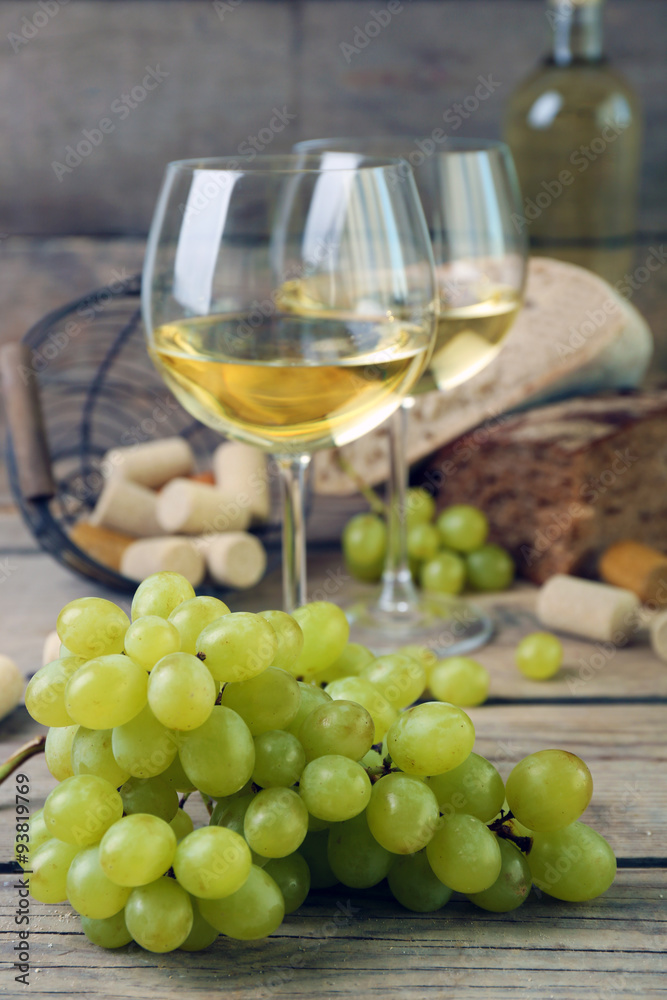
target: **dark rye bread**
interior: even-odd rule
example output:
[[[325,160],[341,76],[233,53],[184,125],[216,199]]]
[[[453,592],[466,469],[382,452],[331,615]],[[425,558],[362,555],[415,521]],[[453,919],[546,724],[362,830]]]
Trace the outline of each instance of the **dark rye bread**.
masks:
[[[437,488],[439,507],[462,502],[475,504],[487,512],[491,526],[491,539],[511,549],[521,574],[540,584],[555,573],[595,573],[598,555],[613,542],[631,538],[667,552],[667,388],[637,393],[609,393],[572,399],[509,416],[502,416],[446,445],[428,463],[424,480]]]

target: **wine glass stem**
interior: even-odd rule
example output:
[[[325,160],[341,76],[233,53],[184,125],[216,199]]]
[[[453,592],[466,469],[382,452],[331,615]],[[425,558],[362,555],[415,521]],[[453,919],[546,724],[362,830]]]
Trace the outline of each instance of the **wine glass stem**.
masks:
[[[382,587],[377,607],[380,611],[395,614],[406,614],[418,610],[419,599],[413,583],[408,560],[407,548],[406,493],[408,474],[406,455],[408,411],[413,404],[410,399],[396,410],[389,425],[390,471],[389,486],[387,555],[382,578]]]
[[[285,612],[290,613],[297,607],[307,602],[305,519],[305,495],[307,474],[311,459],[310,455],[304,454],[297,456],[278,456],[277,461],[281,477],[284,510],[282,536],[283,566],[283,604]]]

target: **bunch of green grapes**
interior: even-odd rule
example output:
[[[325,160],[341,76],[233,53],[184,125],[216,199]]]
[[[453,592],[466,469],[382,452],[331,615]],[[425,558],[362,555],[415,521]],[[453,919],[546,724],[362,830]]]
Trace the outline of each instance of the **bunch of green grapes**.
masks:
[[[132,604],[132,621],[113,603],[93,597],[71,602],[58,617],[61,657],[38,671],[27,688],[26,705],[36,720],[49,726],[45,760],[58,783],[26,831],[18,831],[16,850],[34,898],[46,903],[70,902],[91,942],[115,949],[133,940],[149,951],[202,950],[221,934],[241,941],[266,937],[316,889],[338,883],[363,890],[386,879],[395,898],[408,909],[426,912],[442,908],[455,890],[486,910],[507,911],[525,901],[532,883],[558,899],[586,900],[607,890],[615,874],[615,858],[603,838],[579,820],[592,795],[591,775],[582,760],[562,750],[544,750],[520,761],[504,783],[494,765],[472,751],[476,734],[468,714],[455,704],[433,701],[416,704],[437,665],[427,651],[410,647],[381,658],[350,642],[344,613],[328,602],[308,603],[290,615],[281,612],[233,613],[217,598],[195,596],[189,584],[176,573],[157,573],[139,585]],[[195,827],[186,805],[196,790],[209,806],[210,823]]]

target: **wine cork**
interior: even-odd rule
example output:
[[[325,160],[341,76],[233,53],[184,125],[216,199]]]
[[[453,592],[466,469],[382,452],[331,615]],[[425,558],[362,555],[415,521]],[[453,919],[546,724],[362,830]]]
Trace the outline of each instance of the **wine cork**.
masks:
[[[537,601],[537,615],[544,626],[593,640],[623,642],[636,630],[640,605],[638,597],[629,591],[616,587],[561,574],[557,574],[550,578],[540,590]]]
[[[200,584],[205,574],[205,559],[191,539],[176,537],[161,537],[137,540],[124,550],[121,561],[121,572],[129,578],[140,582],[153,573],[164,571],[173,571],[181,574],[195,587]]]
[[[47,635],[44,641],[42,653],[42,666],[60,658],[61,641],[56,630],[52,630]]]
[[[69,537],[77,546],[90,556],[105,565],[116,570],[120,569],[122,553],[134,540],[132,536],[99,526],[94,525],[87,521],[79,521],[71,528]]]
[[[663,611],[653,617],[650,623],[649,629],[651,645],[654,652],[661,660],[667,662],[667,611]]]
[[[111,468],[111,476],[124,478],[147,487],[158,488],[173,478],[188,475],[194,469],[194,456],[189,442],[177,436],[124,447],[120,447],[109,450],[105,456],[105,461]]]
[[[224,531],[244,530],[250,522],[250,510],[248,505],[243,506],[236,500],[227,499],[216,487],[190,479],[176,478],[169,483],[161,490],[157,500],[157,518],[163,530],[168,533],[202,534],[217,533]]]
[[[643,602],[656,601],[667,605],[667,556],[651,547],[632,541],[621,541],[608,548],[601,557],[599,567],[600,574],[606,582],[629,590],[636,594]]]
[[[134,536],[152,537],[164,534],[157,517],[157,494],[144,486],[115,476],[107,481],[88,520],[89,524],[116,530],[123,533]]]
[[[206,536],[198,539],[197,544],[204,556],[210,576],[219,584],[240,589],[252,587],[261,579],[266,568],[267,558],[264,547],[258,538],[246,532],[238,531]]]
[[[0,654],[0,719],[5,717],[20,703],[25,685],[25,679],[14,661],[7,656]]]
[[[249,507],[253,523],[262,523],[268,520],[270,515],[270,495],[266,455],[256,447],[241,442],[229,441],[218,446],[213,456],[213,470],[217,488],[229,502],[241,502],[238,498],[248,498],[245,502]]]

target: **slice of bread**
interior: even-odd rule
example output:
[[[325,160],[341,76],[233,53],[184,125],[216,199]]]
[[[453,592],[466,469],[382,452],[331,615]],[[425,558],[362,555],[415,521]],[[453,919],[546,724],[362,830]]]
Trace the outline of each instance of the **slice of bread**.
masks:
[[[640,314],[604,280],[580,267],[547,258],[535,258],[530,261],[524,305],[499,354],[483,371],[448,393],[433,391],[418,397],[409,415],[407,462],[414,463],[465,432],[508,411],[569,396],[603,390],[636,387],[644,375],[652,353],[651,332]],[[386,425],[339,450],[342,455],[365,482],[372,485],[386,480],[389,472]],[[356,492],[355,483],[340,469],[338,448],[316,454],[314,465],[314,488],[316,493],[342,495]]]

